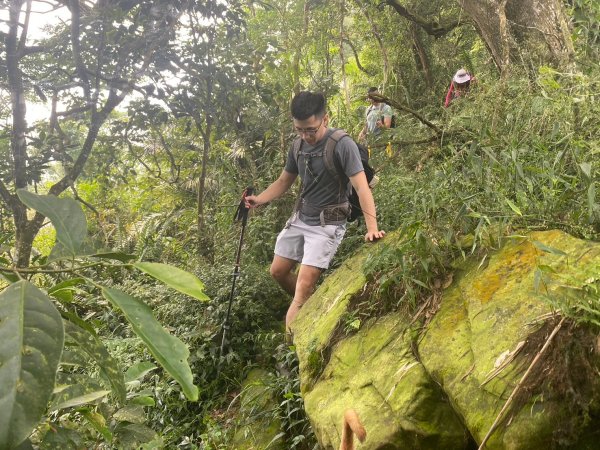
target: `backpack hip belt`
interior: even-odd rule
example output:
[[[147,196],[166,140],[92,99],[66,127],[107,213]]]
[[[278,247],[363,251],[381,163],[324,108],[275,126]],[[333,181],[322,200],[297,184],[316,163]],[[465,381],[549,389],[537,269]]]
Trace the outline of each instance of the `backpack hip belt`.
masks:
[[[350,204],[348,201],[337,204],[328,205],[324,207],[319,207],[309,204],[305,199],[301,199],[297,211],[299,211],[306,216],[315,217],[319,217],[321,226],[330,225],[340,225],[346,223],[350,213]]]

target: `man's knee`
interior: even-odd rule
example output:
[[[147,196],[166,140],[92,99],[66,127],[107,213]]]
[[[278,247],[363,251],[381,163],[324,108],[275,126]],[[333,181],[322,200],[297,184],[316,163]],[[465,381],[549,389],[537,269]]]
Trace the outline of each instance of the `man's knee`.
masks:
[[[299,289],[303,292],[310,293],[314,290],[316,283],[317,280],[310,278],[306,278],[300,277],[297,281],[297,289]]]
[[[305,267],[301,270],[297,281],[296,288],[300,290],[305,295],[309,295],[313,292],[322,270],[318,268],[311,268]]]
[[[273,263],[270,267],[270,275],[276,280],[280,280],[284,279],[288,276],[291,271],[288,267],[284,267],[280,265]]]

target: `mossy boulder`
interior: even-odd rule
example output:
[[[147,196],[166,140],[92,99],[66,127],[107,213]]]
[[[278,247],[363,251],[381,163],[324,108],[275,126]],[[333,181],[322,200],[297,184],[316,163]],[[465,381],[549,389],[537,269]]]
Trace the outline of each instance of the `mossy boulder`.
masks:
[[[275,450],[285,450],[283,442],[277,438],[281,431],[281,421],[269,412],[275,410],[277,406],[277,398],[270,386],[268,380],[272,375],[264,369],[256,368],[251,370],[242,384],[242,390],[240,396],[240,410],[237,427],[232,443],[232,448],[238,450],[263,450],[267,448]]]
[[[352,297],[361,293],[367,281],[361,267],[372,246],[367,246],[362,252],[346,262],[327,278],[302,309],[293,326],[294,340],[299,358],[305,408],[321,446],[326,449],[338,449],[341,437],[342,416],[347,408],[356,410],[367,430],[367,441],[357,448],[388,449],[405,449],[409,448],[432,449],[449,448],[456,449],[467,448],[468,434],[442,392],[427,374],[414,355],[411,346],[411,332],[408,319],[401,314],[394,314],[365,325],[355,335],[336,344]],[[399,237],[393,234],[385,238],[388,245]]]
[[[429,377],[412,352],[406,318],[400,315],[389,315],[384,319],[371,324],[352,337],[342,341],[333,349],[329,363],[313,389],[304,395],[305,407],[320,443],[326,449],[338,449],[341,437],[341,422],[345,410],[351,407],[356,410],[368,432],[363,448],[380,449],[456,449],[467,448],[468,436],[458,417],[448,403],[443,393]]]
[[[441,386],[477,442],[483,439],[526,368],[523,364],[518,364],[520,351],[536,331],[541,327],[552,310],[548,300],[560,295],[561,285],[543,283],[542,273],[560,274],[561,279],[583,285],[585,280],[600,275],[600,244],[576,239],[560,231],[533,232],[525,238],[517,238],[507,243],[480,266],[476,265],[455,280],[455,284],[445,291],[439,310],[427,328],[419,347],[419,353],[426,370]],[[513,416],[509,427],[499,427],[485,446],[489,449],[542,449],[556,445],[554,431],[565,422],[571,420],[561,398],[550,394],[533,398]]]
[[[600,279],[600,244],[577,239],[558,231],[547,231],[507,240],[501,249],[477,260],[468,261],[455,274],[453,284],[444,291],[433,319],[423,327],[405,314],[395,313],[363,323],[360,330],[347,336],[346,330],[356,298],[364,300],[366,281],[362,266],[374,246],[367,246],[328,277],[304,306],[293,325],[294,340],[299,358],[305,408],[321,445],[326,449],[337,449],[341,435],[341,422],[345,409],[352,408],[357,411],[367,431],[367,441],[357,447],[367,449],[449,449],[472,448],[481,442],[527,367],[557,322],[551,303],[567,295],[575,296]],[[554,392],[551,384],[519,401],[509,415],[510,421],[497,429],[486,445],[486,449],[547,449],[568,445],[572,448],[593,448],[593,432],[598,428],[599,378],[592,375],[581,384],[589,384],[589,399],[578,413],[565,402],[565,392]],[[561,346],[569,340],[589,357],[591,374],[599,373],[597,336],[592,334],[593,345],[583,344],[566,332],[561,335]],[[392,234],[385,238],[385,245],[396,245],[400,236]],[[556,434],[559,429],[570,429],[571,437],[565,440]],[[563,351],[557,342],[554,353]]]
[[[352,296],[357,294],[366,284],[366,278],[363,273],[362,266],[368,252],[364,251],[347,261],[327,278],[300,311],[292,326],[296,348],[299,359],[302,391],[305,392],[311,388],[313,382],[324,369],[324,359],[335,333],[348,309],[349,302]]]

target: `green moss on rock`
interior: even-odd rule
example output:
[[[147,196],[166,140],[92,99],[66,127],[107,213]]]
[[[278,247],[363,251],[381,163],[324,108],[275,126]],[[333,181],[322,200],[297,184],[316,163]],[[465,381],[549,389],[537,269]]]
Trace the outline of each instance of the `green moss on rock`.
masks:
[[[332,340],[353,296],[362,292],[366,282],[362,269],[364,260],[374,246],[367,246],[328,277],[303,308],[293,325],[294,339],[300,362],[302,389],[306,410],[321,445],[327,449],[337,449],[340,441],[342,420],[345,409],[352,408],[357,411],[367,430],[367,440],[363,448],[393,449],[408,448],[434,449],[447,448],[458,449],[467,447],[468,434],[443,394],[413,355],[407,318],[399,314],[390,315],[378,322],[366,325],[353,336],[335,344]],[[388,246],[399,239],[398,233],[386,236]]]
[[[598,274],[600,267],[600,245],[576,239],[559,231],[531,233],[527,238],[510,242],[490,257],[487,267],[471,270],[456,279],[454,285],[444,293],[440,309],[428,327],[419,346],[421,360],[427,370],[446,392],[455,410],[460,414],[476,441],[481,442],[521,376],[524,368],[511,363],[495,377],[489,378],[495,368],[533,334],[541,325],[536,319],[551,311],[545,296],[559,295],[559,285],[549,285],[541,293],[535,290],[536,269],[541,266],[550,267],[564,279],[585,281],[592,274]],[[569,419],[562,401],[550,395],[533,399],[511,420],[510,426],[498,429],[487,444],[488,449],[543,449],[555,445],[553,434],[557,425]]]
[[[367,439],[363,448],[404,449],[408,448],[435,449],[447,448],[456,449],[467,448],[468,436],[458,417],[448,403],[443,393],[431,380],[412,352],[406,318],[399,315],[389,315],[385,319],[366,327],[354,336],[339,343],[332,352],[331,358],[323,374],[312,390],[305,394],[305,407],[319,441],[324,448],[337,450],[341,436],[341,422],[345,409],[352,408],[356,410],[367,430]]]

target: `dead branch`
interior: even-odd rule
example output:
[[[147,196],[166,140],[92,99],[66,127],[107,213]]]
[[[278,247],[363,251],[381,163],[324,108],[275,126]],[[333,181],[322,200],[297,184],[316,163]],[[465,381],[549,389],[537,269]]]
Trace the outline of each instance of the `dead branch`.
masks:
[[[461,24],[460,20],[455,20],[446,24],[442,25],[435,21],[430,21],[420,16],[409,11],[397,0],[386,0],[384,3],[394,8],[398,14],[419,26],[430,35],[438,38],[448,33]]]
[[[434,124],[422,116],[422,115],[408,107],[396,101],[384,96],[380,94],[369,94],[369,97],[377,102],[385,103],[389,105],[398,110],[405,111],[412,115],[416,118],[422,123],[435,131],[438,136],[442,134],[443,130],[438,127]]]
[[[552,332],[539,352],[538,352],[525,373],[519,382],[515,387],[496,418],[477,450],[482,450],[502,419],[505,412],[512,402],[516,394],[524,384],[527,378],[541,357],[549,347],[551,342],[562,326],[565,320],[564,316],[552,331]]]
[[[78,192],[74,186],[71,186],[71,189],[74,195],[74,199],[78,201],[84,205],[89,209],[94,212],[95,215],[99,217],[100,215],[97,209],[91,204],[83,199],[79,196]]]

